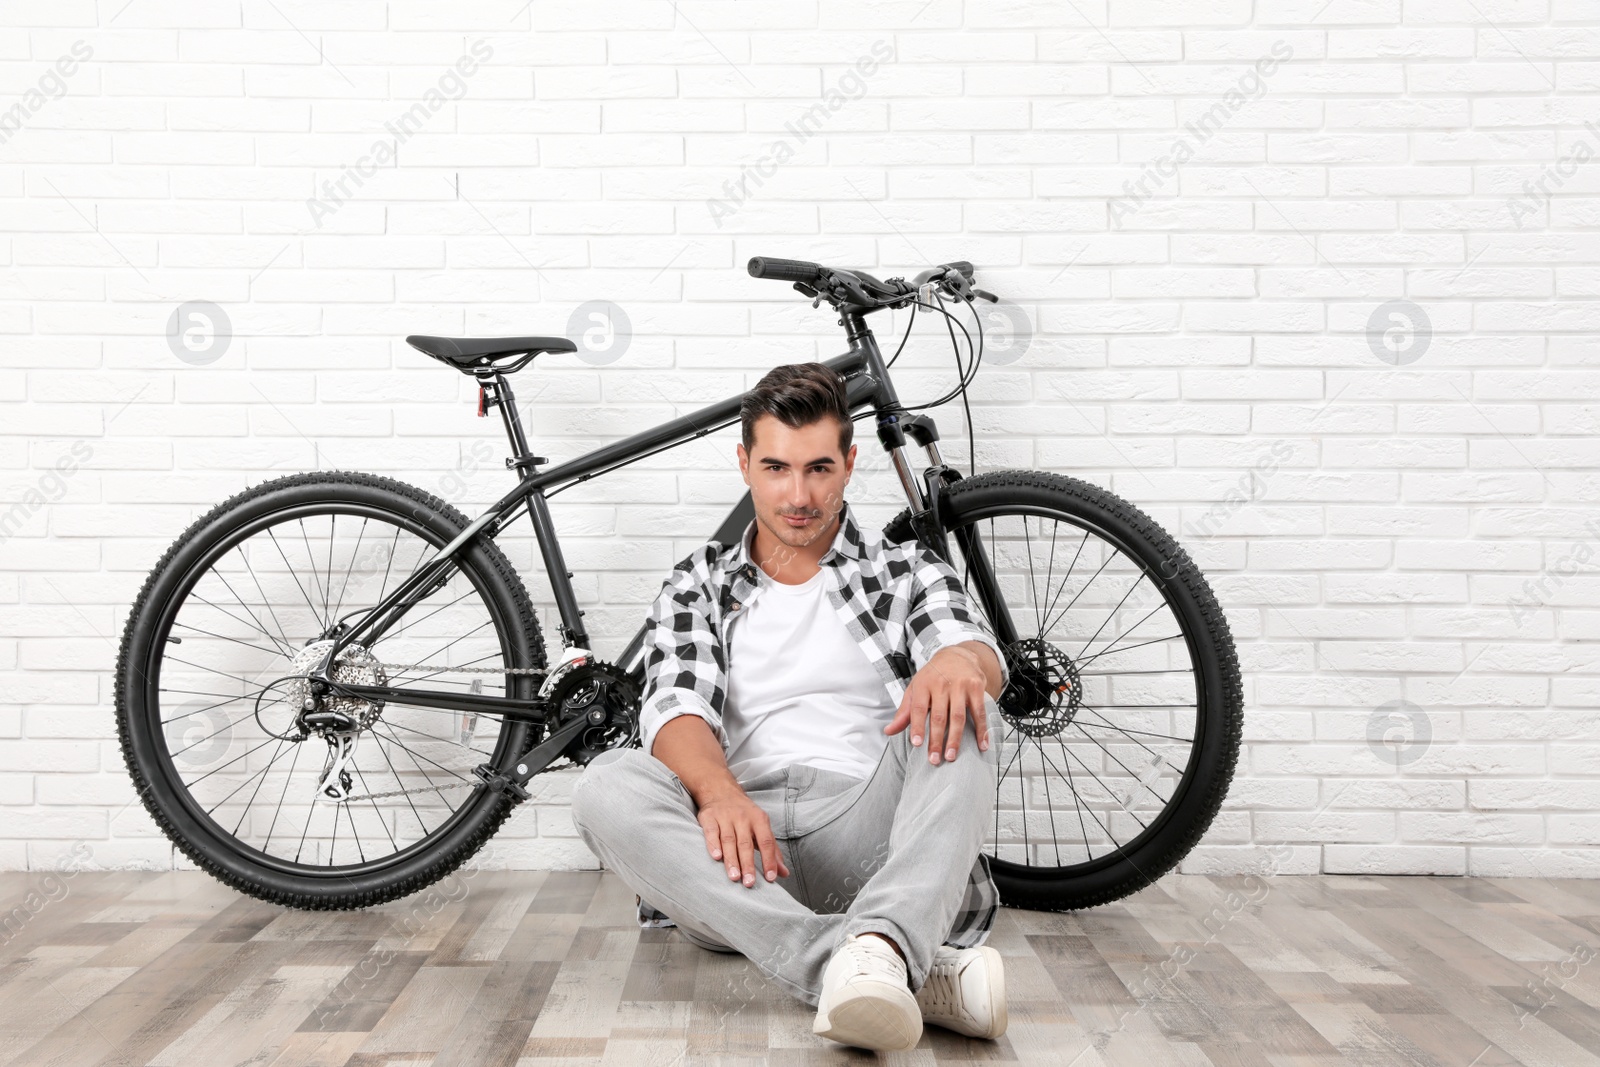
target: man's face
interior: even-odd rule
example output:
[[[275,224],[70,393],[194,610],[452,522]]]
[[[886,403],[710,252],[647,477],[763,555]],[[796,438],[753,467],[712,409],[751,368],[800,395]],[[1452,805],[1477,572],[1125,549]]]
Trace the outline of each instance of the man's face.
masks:
[[[831,538],[835,530],[834,523],[844,503],[843,493],[852,472],[857,449],[853,443],[846,454],[841,454],[839,442],[840,424],[830,416],[800,428],[791,428],[773,415],[761,415],[753,426],[753,446],[748,453],[741,442],[737,447],[741,472],[750,488],[757,522],[782,544],[797,549],[808,547],[824,536]]]

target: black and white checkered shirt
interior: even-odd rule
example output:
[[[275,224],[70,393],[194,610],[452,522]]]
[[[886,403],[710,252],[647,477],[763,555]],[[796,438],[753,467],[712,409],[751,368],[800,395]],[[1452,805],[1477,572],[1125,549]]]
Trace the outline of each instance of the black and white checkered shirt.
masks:
[[[847,629],[884,683],[887,705],[897,707],[912,676],[944,647],[977,640],[993,648],[1001,665],[1002,690],[1010,679],[1005,657],[993,635],[970,610],[966,594],[953,568],[915,543],[889,543],[880,532],[864,537],[846,502],[840,512],[841,529],[819,565],[837,575],[828,581],[828,596]],[[640,718],[642,748],[650,753],[657,732],[668,720],[685,713],[704,718],[726,751],[728,740],[721,721],[727,693],[727,651],[729,623],[759,594],[760,586],[751,552],[756,523],[753,519],[736,545],[711,541],[678,563],[653,604],[644,639],[645,679]],[[999,901],[986,856],[980,854],[971,873],[963,909],[946,943],[960,948],[980,945],[987,939]],[[673,921],[640,899],[637,905],[641,927],[670,926]]]

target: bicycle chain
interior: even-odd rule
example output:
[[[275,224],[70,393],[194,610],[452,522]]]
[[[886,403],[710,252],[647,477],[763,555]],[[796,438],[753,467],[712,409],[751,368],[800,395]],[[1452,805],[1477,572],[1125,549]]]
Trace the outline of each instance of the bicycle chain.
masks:
[[[429,670],[441,673],[445,672],[522,675],[547,674],[548,668],[484,668],[460,666],[419,664],[397,664],[379,663],[387,671]]]

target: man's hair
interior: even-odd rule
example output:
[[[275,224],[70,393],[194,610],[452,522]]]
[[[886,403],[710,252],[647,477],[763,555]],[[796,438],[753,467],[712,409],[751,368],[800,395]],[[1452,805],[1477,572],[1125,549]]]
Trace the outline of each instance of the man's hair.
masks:
[[[819,362],[779,365],[769,371],[744,398],[740,413],[743,443],[747,453],[753,449],[755,424],[760,416],[771,414],[788,426],[799,429],[829,416],[839,420],[841,458],[848,453],[853,437],[853,422],[849,416],[844,379],[837,371]]]

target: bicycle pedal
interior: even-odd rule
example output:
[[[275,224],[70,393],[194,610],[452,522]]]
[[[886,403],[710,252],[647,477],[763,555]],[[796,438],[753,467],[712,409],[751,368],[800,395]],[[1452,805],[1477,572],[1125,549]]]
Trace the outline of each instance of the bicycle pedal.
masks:
[[[523,786],[515,780],[496,771],[486,763],[473,769],[473,774],[487,785],[493,793],[509,793],[518,804],[531,798],[531,793]]]

